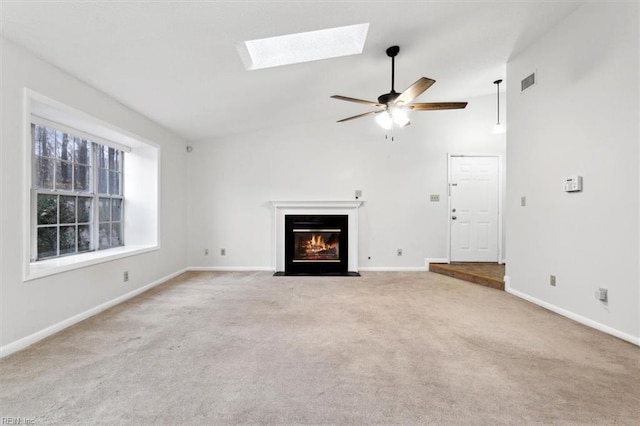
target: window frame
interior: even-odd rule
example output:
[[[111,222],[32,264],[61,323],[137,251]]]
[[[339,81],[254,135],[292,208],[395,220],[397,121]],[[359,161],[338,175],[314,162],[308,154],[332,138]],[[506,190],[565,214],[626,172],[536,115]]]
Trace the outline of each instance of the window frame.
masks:
[[[35,91],[27,87],[23,89],[22,159],[23,171],[21,178],[23,191],[22,204],[23,219],[22,226],[22,243],[17,246],[22,251],[23,265],[23,274],[22,281],[26,283],[46,277],[133,256],[160,250],[161,246],[161,232],[160,209],[162,147],[158,144]],[[33,170],[33,152],[31,132],[32,119],[43,120],[41,124],[54,123],[54,127],[92,141],[125,151],[128,158],[122,169],[127,177],[127,183],[123,190],[123,196],[129,201],[124,212],[124,228],[123,233],[127,235],[126,245],[105,250],[97,250],[36,261],[32,261],[31,235],[33,231],[31,210],[33,205],[32,176]]]
[[[125,245],[124,228],[124,210],[125,206],[124,187],[124,170],[125,152],[118,147],[114,147],[86,138],[77,135],[81,132],[33,115],[30,123],[32,168],[31,177],[31,253],[30,258],[31,262],[38,262],[100,250],[107,250]],[[88,191],[79,191],[72,185],[71,189],[57,189],[57,161],[67,161],[57,157],[57,132],[74,140],[77,138],[90,144],[90,159],[88,164],[90,168],[89,185]],[[78,251],[78,227],[86,222],[80,222],[77,216],[78,208],[78,202],[80,198],[91,198],[91,211],[89,220],[90,238],[88,250]],[[38,224],[38,207],[41,196],[56,196],[56,222],[52,224]],[[46,132],[50,130],[54,132],[55,143],[53,157],[40,156],[35,150],[38,126],[44,128]],[[40,256],[38,246],[40,229],[56,228],[56,254],[49,256]],[[51,188],[38,188],[38,162],[40,158],[47,159],[53,162],[53,180]],[[75,197],[76,220],[72,223],[60,223],[61,197]],[[61,252],[61,233],[64,226],[75,226],[75,251],[66,253]],[[99,159],[100,150],[104,153],[113,150],[118,154],[117,169],[112,169],[109,159],[106,160],[106,168],[101,166]],[[112,200],[120,200],[121,206],[121,215],[120,220],[113,220]],[[109,220],[101,220],[101,204],[103,200],[109,200]],[[120,226],[119,244],[113,245],[111,229],[115,222]],[[107,225],[109,230],[108,245],[103,245],[101,237],[101,227]],[[114,194],[111,188],[110,173],[115,173],[119,176],[118,181],[118,187]],[[101,171],[106,171],[106,192],[101,192],[99,175]],[[80,165],[74,157],[70,162],[73,176],[76,165]]]

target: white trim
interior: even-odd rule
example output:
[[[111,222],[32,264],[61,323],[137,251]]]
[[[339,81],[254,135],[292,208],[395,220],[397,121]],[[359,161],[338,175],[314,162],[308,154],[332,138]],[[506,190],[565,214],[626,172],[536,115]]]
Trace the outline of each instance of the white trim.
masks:
[[[360,271],[369,272],[428,272],[428,267],[421,266],[419,267],[402,267],[390,266],[388,267],[360,267]]]
[[[28,268],[24,277],[24,282],[85,267],[154,251],[159,250],[159,245],[151,246],[125,246],[77,254],[50,259],[31,262],[28,264]]]
[[[0,359],[25,348],[43,339],[100,313],[110,308],[141,294],[185,272],[185,268],[144,286],[125,294],[111,300],[65,320],[1,347],[0,348]]]
[[[270,272],[274,273],[275,271],[273,267],[269,266],[257,266],[253,267],[235,266],[191,266],[186,268],[188,271],[203,272]]]
[[[110,123],[41,94],[29,88],[24,88],[25,104],[25,112],[30,121],[32,114],[51,121],[55,123],[61,123],[74,129],[82,131],[94,136],[128,147],[134,148],[148,145],[158,148],[159,144],[123,129]]]
[[[497,247],[498,251],[496,262],[500,263],[500,259],[504,257],[503,244],[503,189],[504,183],[502,154],[496,153],[464,153],[455,152],[451,153],[447,153],[447,179],[448,219],[448,227],[447,252],[450,261],[451,257],[451,219],[451,190],[451,157],[496,157],[498,160],[498,215],[497,219],[498,235]]]
[[[347,270],[351,272],[358,272],[358,243],[359,245],[358,232],[359,228],[358,223],[358,210],[363,202],[362,200],[352,201],[270,201],[274,209],[274,224],[272,230],[272,236],[274,249],[272,258],[274,271],[285,271],[284,241],[285,237],[285,215],[314,215],[335,214],[348,216],[348,261]]]
[[[511,288],[509,284],[509,277],[505,275],[505,291],[515,296],[542,307],[563,316],[582,324],[634,344],[640,347],[640,337],[636,337],[582,316],[554,305],[543,301]]]
[[[98,144],[105,145],[112,148],[129,153],[132,151],[131,147],[108,140],[103,138],[69,126],[64,124],[53,121],[39,116],[35,114],[31,114],[31,123],[54,129],[65,133],[85,139]]]
[[[444,263],[449,264],[450,262],[448,258],[426,258],[425,261],[425,265],[427,270],[429,270],[430,264],[433,263]]]
[[[360,207],[364,201],[360,200],[354,201],[349,200],[343,201],[328,201],[317,200],[313,201],[271,201],[271,203],[276,209],[293,208],[320,208],[318,209],[349,208],[356,209]]]

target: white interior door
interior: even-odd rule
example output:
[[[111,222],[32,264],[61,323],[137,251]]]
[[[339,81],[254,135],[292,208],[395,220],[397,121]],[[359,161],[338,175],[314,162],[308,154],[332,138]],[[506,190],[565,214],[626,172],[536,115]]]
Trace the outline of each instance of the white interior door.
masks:
[[[450,260],[465,262],[498,262],[499,250],[498,240],[499,234],[498,226],[499,210],[499,157],[451,156],[450,161]]]

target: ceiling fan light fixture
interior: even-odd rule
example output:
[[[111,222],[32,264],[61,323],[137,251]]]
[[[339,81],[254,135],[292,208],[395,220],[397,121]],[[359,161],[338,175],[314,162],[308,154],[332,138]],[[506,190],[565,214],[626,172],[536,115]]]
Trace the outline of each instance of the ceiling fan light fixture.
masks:
[[[493,128],[492,134],[498,134],[505,133],[506,130],[503,124],[497,123]]]
[[[332,95],[331,98],[351,102],[363,104],[378,108],[377,110],[373,110],[353,116],[338,120],[338,122],[343,122],[375,114],[376,121],[383,129],[390,130],[395,124],[399,127],[404,127],[410,124],[408,111],[421,111],[451,109],[462,109],[466,107],[467,102],[443,102],[421,103],[413,103],[413,100],[420,95],[434,84],[435,80],[423,76],[401,93],[396,92],[394,88],[395,76],[395,58],[401,49],[397,46],[391,46],[386,51],[387,56],[391,58],[391,91],[383,94],[377,98],[377,102],[344,96],[338,95]]]
[[[398,127],[402,127],[406,126],[409,122],[409,120],[407,112],[400,108],[394,107],[390,112],[391,117],[393,117],[393,121]]]
[[[386,130],[390,130],[392,128],[394,120],[393,119],[391,115],[388,111],[384,111],[376,115],[376,121],[382,128]]]

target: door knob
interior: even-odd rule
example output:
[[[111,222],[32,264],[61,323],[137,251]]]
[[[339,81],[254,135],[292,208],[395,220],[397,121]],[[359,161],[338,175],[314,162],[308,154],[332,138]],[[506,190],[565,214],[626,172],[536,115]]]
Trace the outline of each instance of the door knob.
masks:
[[[456,216],[452,216],[452,220],[456,220],[458,218]]]

